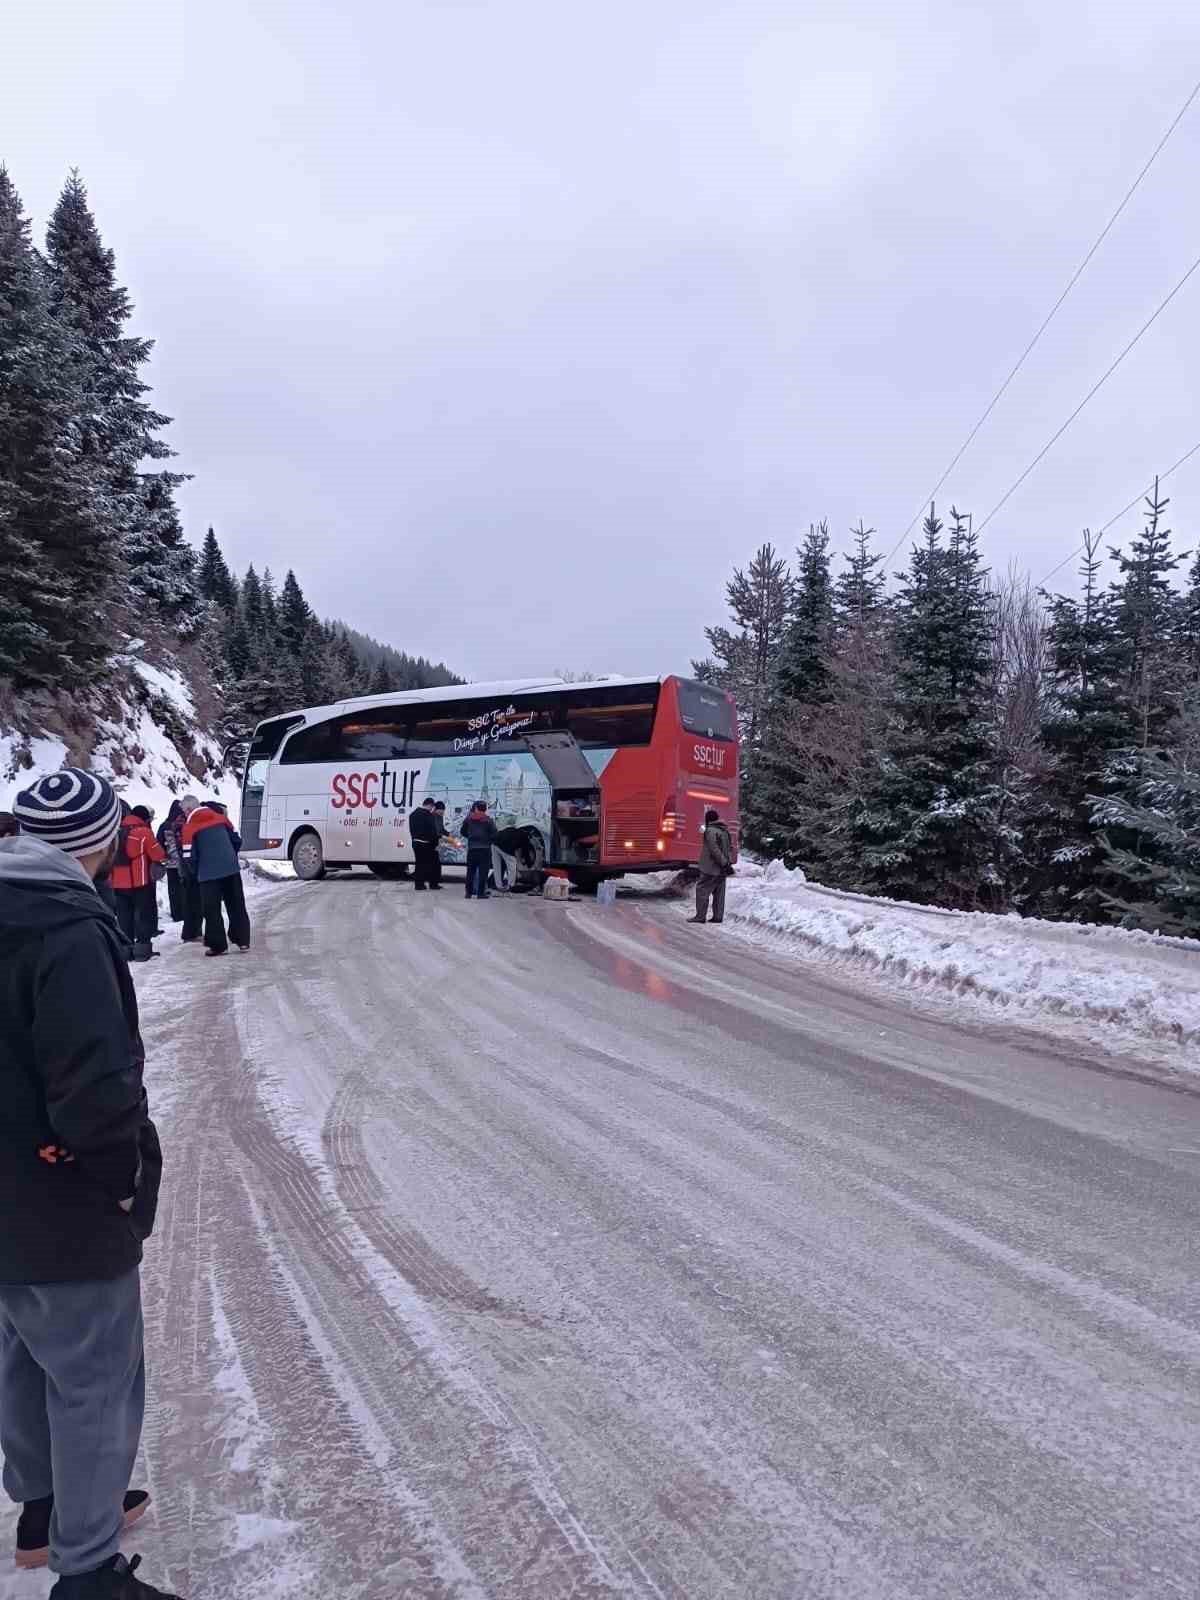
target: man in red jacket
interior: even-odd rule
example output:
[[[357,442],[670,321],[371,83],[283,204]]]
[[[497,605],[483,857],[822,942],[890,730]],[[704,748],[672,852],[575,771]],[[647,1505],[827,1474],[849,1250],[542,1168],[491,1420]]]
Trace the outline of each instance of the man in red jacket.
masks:
[[[196,804],[189,796],[183,803],[186,819],[181,837],[185,869],[193,875],[198,884],[203,907],[206,955],[212,957],[226,955],[230,938],[242,953],[250,948],[250,924],[245,902],[238,855],[243,842],[218,801]],[[229,926],[227,935],[222,908],[228,912]]]
[[[111,885],[115,898],[118,921],[122,931],[132,944],[131,960],[146,961],[156,954],[150,943],[157,926],[156,889],[150,867],[166,862],[165,852],[156,839],[142,808],[135,808],[121,821],[116,861],[111,872]]]

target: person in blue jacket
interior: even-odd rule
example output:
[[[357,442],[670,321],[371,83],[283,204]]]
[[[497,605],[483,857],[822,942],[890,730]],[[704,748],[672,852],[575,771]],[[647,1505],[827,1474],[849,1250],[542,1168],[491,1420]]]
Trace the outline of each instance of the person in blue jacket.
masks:
[[[196,803],[189,798],[183,802],[187,814],[181,838],[185,868],[198,882],[203,909],[204,939],[207,957],[227,954],[230,939],[243,953],[250,947],[250,924],[243,891],[238,855],[242,839],[233,827],[219,802]],[[223,911],[228,914],[229,927],[227,936]]]

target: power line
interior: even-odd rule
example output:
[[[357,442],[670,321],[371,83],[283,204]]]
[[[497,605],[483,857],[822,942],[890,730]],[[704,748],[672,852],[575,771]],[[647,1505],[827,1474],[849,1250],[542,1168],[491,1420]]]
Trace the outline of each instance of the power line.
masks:
[[[1136,191],[1179,124],[1200,92],[1200,80],[1193,88],[1140,171],[1012,368],[918,510],[885,559],[885,566],[891,561],[902,543],[912,532],[928,504],[932,501],[979,432],[1011,384]]]
[[[987,515],[982,520],[977,531],[981,532],[1031,474],[1044,457],[1145,335],[1200,266],[1199,255],[1160,304],[1085,395],[1081,401]]]
[[[1138,504],[1148,494],[1154,491],[1155,484],[1151,483],[1098,530],[1097,537],[1101,536]],[[1163,473],[1158,475],[1157,482],[1162,483],[1189,460],[1200,452],[1200,441]],[[1039,589],[1072,560],[1084,551],[1082,543],[1038,582]]]

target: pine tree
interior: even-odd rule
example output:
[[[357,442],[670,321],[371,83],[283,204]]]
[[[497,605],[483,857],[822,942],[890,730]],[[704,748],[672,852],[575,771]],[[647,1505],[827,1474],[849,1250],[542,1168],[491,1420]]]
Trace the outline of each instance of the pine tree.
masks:
[[[258,722],[300,707],[301,695],[296,663],[290,658],[270,650],[252,653],[248,668],[228,698],[231,716],[241,734],[249,733]]]
[[[847,568],[839,575],[834,587],[834,609],[837,622],[841,628],[864,623],[873,617],[883,604],[886,578],[882,571],[883,556],[872,552],[871,542],[876,530],[865,528],[861,520],[851,531],[855,547],[845,559]]]
[[[725,589],[733,627],[715,626],[704,629],[714,657],[693,664],[696,674],[733,693],[737,701],[746,758],[753,751],[760,731],[760,723],[790,613],[793,583],[786,562],[770,544],[763,544],[756,553],[747,572],[737,569]]]
[[[327,705],[334,697],[331,686],[329,658],[329,645],[319,624],[314,623],[309,630],[299,655],[300,697],[305,706]]]
[[[262,584],[252,563],[248,568],[241,586],[241,618],[247,634],[252,640],[261,636],[264,628],[264,612]]]
[[[902,575],[896,622],[897,662],[895,700],[886,746],[851,820],[853,842],[860,849],[866,881],[904,898],[970,908],[988,895],[994,867],[990,819],[993,774],[986,716],[991,652],[991,623],[985,570],[969,521],[954,511],[949,541],[942,541],[942,525],[931,505],[921,545],[914,548],[908,571]]]
[[[71,689],[91,681],[104,669],[114,638],[112,603],[119,566],[119,545],[112,533],[108,486],[100,461],[87,449],[88,396],[80,379],[84,364],[80,336],[51,315],[43,265],[32,247],[29,225],[7,171],[0,166],[0,595],[0,671],[10,673],[19,684]]]
[[[331,650],[330,659],[331,687],[334,697],[339,699],[354,697],[364,692],[362,664],[353,644],[344,632],[336,637]]]
[[[385,661],[381,659],[375,669],[370,681],[370,686],[367,692],[373,695],[384,695],[392,693],[396,687],[393,678],[393,674]]]
[[[1171,695],[1174,668],[1178,665],[1176,650],[1183,604],[1172,585],[1171,576],[1185,557],[1172,551],[1172,532],[1161,524],[1170,500],[1160,498],[1157,478],[1153,492],[1146,500],[1146,527],[1132,542],[1128,556],[1117,547],[1110,550],[1121,576],[1111,587],[1112,623],[1125,645],[1129,691],[1134,701],[1138,726],[1137,741],[1142,748],[1163,741],[1175,709]]]
[[[236,686],[249,675],[254,657],[250,634],[243,617],[235,613],[228,621],[224,641],[224,651],[232,686]]]
[[[286,575],[279,602],[278,633],[281,646],[295,656],[299,656],[310,631],[313,619],[312,613],[293,571],[289,569]]]
[[[1107,831],[1098,835],[1107,866],[1119,889],[1101,892],[1104,905],[1119,914],[1123,925],[1171,935],[1200,937],[1200,770],[1189,766],[1180,753],[1160,753],[1149,759],[1133,799],[1093,796],[1093,821],[1102,828],[1116,825],[1131,842],[1125,846],[1114,843]]]
[[[1132,748],[1136,741],[1136,710],[1132,694],[1129,643],[1116,625],[1114,596],[1100,588],[1099,538],[1085,528],[1081,599],[1057,596],[1050,601],[1049,639],[1051,671],[1042,741],[1054,764],[1041,787],[1035,824],[1037,865],[1030,887],[1028,908],[1040,915],[1096,918],[1103,913],[1096,879],[1100,870],[1100,847],[1089,798],[1111,782],[1110,772],[1116,752]]]
[[[751,847],[779,855],[791,864],[813,865],[824,821],[805,793],[810,772],[804,753],[804,732],[816,708],[829,699],[829,659],[833,629],[833,596],[827,523],[813,524],[797,553],[797,566],[791,589],[791,612],[778,654],[775,674],[761,722],[759,745],[749,777],[743,779],[742,812],[744,836]]]
[[[195,555],[184,539],[173,494],[185,476],[164,470],[146,473],[139,470],[145,460],[163,460],[173,454],[158,436],[170,419],[152,410],[144,398],[149,389],[141,376],[153,343],[124,334],[131,307],[126,291],[116,282],[114,253],[103,246],[81,179],[73,172],[63,189],[48,228],[49,303],[53,316],[72,333],[78,378],[88,406],[81,431],[81,446],[105,481],[104,509],[110,536],[119,540],[133,594],[183,631],[193,631],[201,622],[195,580]]]
[[[197,576],[197,584],[201,598],[227,612],[233,612],[237,605],[238,594],[237,587],[218,543],[214,530],[210,525],[203,546]]]
[[[274,646],[278,643],[279,626],[278,602],[274,580],[269,567],[264,572],[261,581],[261,628],[265,640]]]
[[[1178,632],[1180,657],[1184,665],[1186,681],[1194,685],[1200,678],[1200,549],[1197,549],[1188,576],[1188,585],[1180,603]]]
[[[834,610],[828,525],[823,521],[810,526],[809,533],[797,552],[797,565],[793,581],[791,614],[780,650],[772,690],[772,699],[780,697],[795,704],[812,705],[820,703],[827,691],[828,675],[827,663],[832,641]]]

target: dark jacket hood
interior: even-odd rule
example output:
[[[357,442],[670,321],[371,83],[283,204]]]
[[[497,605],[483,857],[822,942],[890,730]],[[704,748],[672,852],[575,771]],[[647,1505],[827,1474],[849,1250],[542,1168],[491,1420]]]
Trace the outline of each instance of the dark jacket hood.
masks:
[[[33,836],[25,834],[0,840],[0,960],[31,939],[77,922],[91,919],[112,924],[113,917],[97,894],[90,878],[75,858]]]

